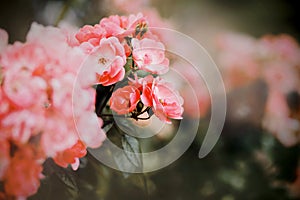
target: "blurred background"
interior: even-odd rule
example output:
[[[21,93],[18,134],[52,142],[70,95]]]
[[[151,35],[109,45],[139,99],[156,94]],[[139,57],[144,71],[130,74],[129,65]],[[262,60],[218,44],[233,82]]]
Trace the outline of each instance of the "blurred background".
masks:
[[[209,111],[202,116],[197,136],[193,143],[180,159],[164,169],[143,175],[125,175],[112,169],[103,166],[89,155],[89,163],[86,158],[81,161],[86,163],[85,168],[80,168],[76,176],[76,184],[68,185],[56,175],[50,176],[44,180],[38,193],[29,199],[153,199],[157,200],[208,199],[234,200],[239,199],[300,199],[299,131],[299,111],[300,105],[299,88],[300,64],[299,60],[300,22],[300,12],[297,0],[185,0],[127,0],[64,0],[49,1],[45,0],[2,0],[0,10],[0,27],[8,31],[10,44],[16,41],[24,41],[33,20],[45,25],[57,25],[60,20],[79,27],[85,24],[97,24],[102,17],[114,14],[124,14],[142,12],[149,9],[157,11],[164,21],[171,27],[192,37],[205,47],[221,70],[225,83],[228,101],[228,111],[225,126],[220,139],[211,153],[203,159],[198,159],[198,154],[209,120]],[[253,66],[248,59],[254,57],[251,61],[255,60],[255,64],[267,65],[278,58],[267,58],[268,61],[261,61],[261,55],[256,58],[256,53],[261,51],[261,46],[269,52],[277,46],[270,45],[277,42],[276,37],[281,34],[287,34],[287,41],[277,48],[295,55],[291,58],[280,58],[280,62],[289,63],[282,73],[291,70],[296,77],[283,76],[280,83],[284,85],[286,80],[295,79],[291,88],[282,90],[278,96],[283,97],[283,103],[276,102],[277,96],[271,98],[271,94],[277,94],[277,89],[272,86],[279,78],[270,83],[267,73],[278,73],[275,69],[270,72],[260,71],[251,77],[242,75],[241,73],[249,74]],[[172,139],[172,135],[155,140],[154,146],[159,147]],[[277,116],[272,110],[279,110],[278,118],[274,122],[271,116]],[[239,68],[239,73],[231,73],[231,68]],[[232,83],[232,76],[240,78],[238,82]],[[282,122],[280,129],[272,123]],[[199,102],[204,106],[209,107],[209,103]],[[205,95],[200,95],[199,99],[206,99]],[[238,54],[248,50],[252,53]],[[294,135],[288,138],[283,133]],[[288,126],[292,118],[293,127]],[[273,55],[281,56],[282,51]],[[270,38],[265,38],[266,35],[274,35]],[[286,116],[282,116],[282,112],[286,112]],[[293,129],[292,133],[286,130]],[[281,108],[286,105],[286,109]]]

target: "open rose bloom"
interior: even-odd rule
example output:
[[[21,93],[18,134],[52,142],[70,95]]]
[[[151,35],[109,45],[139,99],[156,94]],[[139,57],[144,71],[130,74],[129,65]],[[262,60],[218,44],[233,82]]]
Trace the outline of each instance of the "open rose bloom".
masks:
[[[152,112],[165,123],[171,123],[171,119],[181,119],[183,112],[183,101],[179,94],[174,88],[159,77],[155,78],[151,75],[147,77],[138,77],[137,72],[143,70],[156,76],[167,72],[169,68],[169,61],[165,54],[165,48],[162,42],[152,38],[158,38],[146,28],[150,25],[145,17],[140,13],[136,15],[124,16],[115,15],[103,19],[93,26],[87,24],[75,32],[72,28],[45,27],[36,23],[33,23],[24,43],[18,42],[8,45],[8,34],[0,28],[0,97],[1,101],[0,110],[0,180],[4,186],[3,195],[8,198],[25,198],[36,193],[40,185],[40,179],[43,179],[43,162],[50,158],[59,166],[65,168],[70,167],[76,171],[80,166],[80,158],[86,156],[88,147],[93,148],[99,148],[107,137],[103,129],[105,122],[102,118],[104,106],[109,105],[111,110],[119,115],[141,121],[140,114]],[[111,88],[102,93],[96,92],[95,88]],[[133,77],[137,78],[139,84],[135,85],[130,81]],[[103,100],[99,106],[97,103],[99,99]]]

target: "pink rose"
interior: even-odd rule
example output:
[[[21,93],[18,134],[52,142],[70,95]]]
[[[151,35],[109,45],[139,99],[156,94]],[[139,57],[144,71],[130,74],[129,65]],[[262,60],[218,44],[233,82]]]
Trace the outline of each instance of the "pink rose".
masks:
[[[130,85],[122,88],[117,89],[112,95],[111,99],[110,100],[110,108],[119,114],[126,114],[132,112],[136,107],[136,106],[140,99],[140,91],[135,87]]]
[[[123,16],[114,15],[107,18],[103,18],[100,22],[100,26],[103,27],[106,32],[106,37],[115,36],[117,36],[125,33],[128,21],[127,17]]]
[[[119,57],[115,59],[115,60],[108,69],[104,70],[102,74],[102,75],[97,74],[98,79],[98,83],[99,83],[105,86],[111,85],[123,79],[125,75],[124,63],[123,59]]]
[[[167,123],[171,123],[170,118],[175,119],[182,119],[183,109],[183,98],[179,95],[178,91],[174,90],[174,89],[170,83],[166,82],[158,77],[154,79],[151,75],[139,80],[142,84],[142,92],[141,99],[144,105],[152,108],[155,115],[161,120]]]
[[[139,68],[140,69],[156,74],[163,74],[167,72],[169,68],[169,61],[165,56],[165,48],[163,44],[154,40],[146,38],[139,40],[134,38],[133,37],[132,42],[133,52],[132,50],[133,59]]]
[[[85,66],[82,70],[89,70],[88,74],[85,73],[81,74],[81,78],[86,79],[90,79],[86,76],[94,77],[96,82],[105,86],[110,85],[122,80],[124,78],[125,72],[124,66],[126,63],[126,59],[124,47],[122,45],[116,37],[111,37],[109,38],[105,38],[101,39],[99,46],[93,50],[93,51],[89,56],[84,64]],[[93,82],[89,84],[94,84]]]
[[[147,22],[144,16],[140,13],[136,14],[138,15],[129,15],[128,17],[124,16],[119,16],[117,15],[111,16],[107,18],[103,18],[100,22],[101,27],[103,27],[105,29],[106,33],[106,37],[116,36],[117,37],[121,37],[126,35],[130,35],[135,32],[136,26],[139,24],[147,24]]]
[[[93,26],[89,25],[87,25],[83,26],[75,36],[77,40],[78,40],[80,44],[86,42],[90,43],[95,46],[97,46],[98,45],[100,40],[106,35],[106,33],[105,29],[98,24],[97,24]]]

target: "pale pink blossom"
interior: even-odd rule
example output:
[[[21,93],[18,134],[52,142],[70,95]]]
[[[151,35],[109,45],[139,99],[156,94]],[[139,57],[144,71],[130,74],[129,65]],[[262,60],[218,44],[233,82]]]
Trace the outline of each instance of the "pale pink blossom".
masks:
[[[124,48],[117,38],[113,37],[108,38],[103,38],[100,42],[99,46],[93,50],[93,51],[88,57],[83,66],[83,70],[87,72],[87,74],[85,73],[80,74],[80,79],[84,79],[81,81],[88,83],[89,81],[91,85],[97,83],[103,84],[104,86],[111,85],[121,80],[124,78],[125,72],[124,66],[126,62],[125,52]]]
[[[102,128],[103,123],[102,119],[97,117],[95,113],[87,112],[86,112],[81,115],[76,124],[77,131],[80,138],[84,144],[88,147],[93,148],[97,148],[102,145],[103,141],[106,139],[106,135]]]
[[[68,45],[72,47],[78,46],[80,44],[76,37],[77,32],[78,34],[79,29],[76,27],[64,21],[60,22],[58,26],[59,26],[59,28],[64,35],[65,35],[66,39]]]
[[[47,96],[46,92],[47,88],[47,84],[45,80],[41,77],[32,75],[32,72],[24,67],[17,70],[11,69],[13,70],[8,70],[5,74],[5,78],[3,84],[3,91],[9,100],[15,105],[21,108],[27,108],[37,103],[41,108],[46,101],[47,103]]]
[[[63,31],[60,29],[55,27],[49,26],[45,26],[38,24],[34,22],[35,23],[32,23],[31,27],[26,37],[26,43],[28,43],[35,44],[39,46],[44,50],[43,55],[48,57],[52,62],[57,60],[59,66],[59,62],[64,60],[66,55],[68,54],[68,49],[72,49],[67,42],[67,38]],[[68,66],[63,66],[65,67],[69,66],[67,65]]]
[[[86,42],[87,42],[95,46],[96,46],[99,44],[100,40],[106,36],[106,32],[104,28],[98,24],[97,24],[93,26],[89,25],[87,25],[83,26],[75,36],[78,41],[80,44]]]
[[[41,145],[46,155],[46,156],[53,157],[57,154],[56,153],[60,152],[71,147],[77,142],[78,138],[77,132],[75,126],[74,121],[72,117],[67,117],[65,116],[57,110],[55,111],[51,111],[46,117],[46,121],[43,130],[41,138]]]
[[[147,24],[147,22],[145,18],[142,13],[138,13],[137,15],[132,15],[132,14],[127,17],[126,16],[122,16],[114,15],[107,18],[103,18],[100,22],[101,27],[105,28],[106,33],[106,37],[117,36],[115,37],[120,37],[132,35],[135,31],[136,28],[138,24]]]
[[[162,74],[166,73],[169,69],[169,61],[165,56],[165,48],[163,44],[154,40],[146,38],[139,40],[134,38],[133,40],[132,38],[132,42],[133,52],[132,50],[133,59],[139,68],[139,69],[147,71],[156,74]]]
[[[113,92],[112,96],[110,100],[110,108],[114,111],[119,114],[126,114],[132,112],[136,107],[136,106],[140,99],[140,91],[135,87],[130,85],[122,88],[120,88]]]
[[[73,113],[73,107],[69,104],[72,102],[73,94],[73,88],[74,82],[76,78],[74,74],[69,73],[65,73],[62,77],[56,78],[49,80],[49,84],[52,90],[51,103],[51,108],[57,109],[67,117],[72,117]]]
[[[17,142],[25,143],[29,140],[31,136],[37,135],[41,133],[44,127],[43,127],[46,119],[42,112],[43,111],[35,110],[30,110],[25,109],[21,110],[17,110],[8,114],[1,120],[1,124],[2,130],[6,130],[6,132],[9,132],[9,135],[11,139]]]
[[[103,71],[103,72],[101,75],[97,74],[97,82],[105,86],[111,85],[119,81],[123,80],[123,79],[125,75],[124,63],[123,59],[119,57],[114,60],[109,68]]]

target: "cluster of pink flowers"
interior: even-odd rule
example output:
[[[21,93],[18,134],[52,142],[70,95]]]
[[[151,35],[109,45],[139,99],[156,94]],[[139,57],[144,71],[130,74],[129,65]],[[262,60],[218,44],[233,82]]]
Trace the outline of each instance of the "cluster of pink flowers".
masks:
[[[52,27],[46,27],[33,23],[24,43],[16,42],[12,45],[7,44],[8,37],[5,31],[1,30],[1,50],[0,54],[1,78],[0,97],[1,101],[0,122],[0,141],[1,145],[0,158],[0,178],[4,183],[5,192],[7,196],[25,197],[34,194],[39,187],[43,163],[46,158],[52,157],[59,166],[66,167],[71,164],[73,169],[77,169],[79,165],[79,158],[85,156],[87,147],[99,147],[105,138],[104,132],[97,126],[92,127],[88,130],[84,129],[86,125],[86,116],[97,119],[101,125],[102,121],[94,114],[94,90],[90,87],[78,86],[82,91],[81,95],[85,97],[86,102],[76,106],[76,114],[73,110],[72,97],[73,87],[80,64],[85,56],[80,48],[71,46],[68,42],[68,38],[63,30]],[[74,117],[78,123],[82,122],[84,126],[75,126]]]
[[[233,34],[227,34],[218,38],[219,55],[218,60],[225,80],[226,88],[229,90],[243,86],[255,80],[260,79],[264,80],[268,87],[268,95],[265,112],[263,120],[263,127],[270,131],[280,142],[286,146],[291,146],[297,144],[300,140],[300,121],[299,114],[292,113],[299,113],[299,108],[290,108],[287,101],[287,96],[292,93],[300,95],[300,48],[296,41],[291,36],[285,35],[274,36],[270,35],[265,36],[257,40],[249,36]]]
[[[89,72],[95,72],[98,76],[87,78],[106,87],[127,79],[126,74],[131,75],[127,86],[117,89],[112,95],[110,102],[110,108],[118,114],[127,115],[136,119],[140,113],[137,110],[137,106],[140,101],[147,110],[152,109],[155,115],[163,121],[169,123],[171,119],[180,119],[183,112],[183,101],[178,92],[168,83],[158,77],[154,78],[151,74],[156,75],[160,75],[169,71],[169,60],[165,55],[165,45],[159,41],[158,36],[149,29],[149,21],[140,13],[129,17],[119,16],[112,16],[103,19],[97,24],[93,26],[88,25],[81,28],[76,37],[80,43],[80,47],[89,55],[85,65]],[[150,75],[138,78],[137,71],[143,71]]]
[[[0,110],[0,180],[4,185],[4,192],[0,196],[24,198],[37,192],[42,176],[42,165],[46,158],[52,158],[61,168],[70,166],[75,170],[79,167],[81,157],[86,156],[86,147],[98,148],[107,137],[102,129],[103,121],[95,114],[95,85],[113,86],[120,82],[129,84],[113,92],[109,103],[112,110],[119,114],[137,119],[140,114],[150,110],[166,123],[171,123],[170,119],[181,119],[183,111],[183,101],[179,94],[171,85],[158,77],[153,77],[167,72],[169,68],[169,61],[165,55],[165,48],[156,35],[148,29],[149,23],[142,14],[127,16],[112,16],[103,19],[95,26],[87,25],[76,32],[67,28],[46,27],[33,23],[24,43],[16,42],[12,45],[8,44],[8,36],[6,32],[0,29],[0,97],[1,101]],[[144,71],[147,75],[137,77],[139,71]],[[143,110],[138,109],[138,105],[142,105]]]

